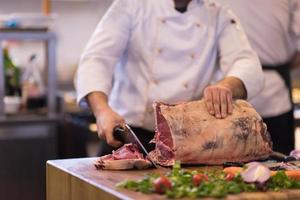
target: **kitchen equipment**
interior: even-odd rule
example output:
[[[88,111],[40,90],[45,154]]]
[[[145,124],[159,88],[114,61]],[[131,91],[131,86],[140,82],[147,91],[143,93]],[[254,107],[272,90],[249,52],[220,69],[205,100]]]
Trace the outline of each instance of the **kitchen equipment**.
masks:
[[[8,114],[14,114],[19,112],[21,104],[21,98],[18,96],[5,96],[4,99],[5,113]]]

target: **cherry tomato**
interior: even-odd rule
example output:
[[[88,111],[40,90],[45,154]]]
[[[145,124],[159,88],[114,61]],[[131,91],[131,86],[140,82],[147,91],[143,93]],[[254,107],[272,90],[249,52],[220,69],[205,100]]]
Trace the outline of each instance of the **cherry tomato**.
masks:
[[[195,176],[194,174],[192,178],[193,184],[194,186],[198,186],[204,181],[208,181],[209,179],[207,175],[203,174],[195,174]]]
[[[225,180],[230,181],[232,181],[235,176],[235,174],[231,173],[227,173],[225,177]]]
[[[172,184],[170,180],[166,177],[164,176],[162,176],[154,180],[153,185],[154,183],[155,192],[160,193],[158,194],[163,194],[165,193],[167,189],[171,189],[172,188]]]

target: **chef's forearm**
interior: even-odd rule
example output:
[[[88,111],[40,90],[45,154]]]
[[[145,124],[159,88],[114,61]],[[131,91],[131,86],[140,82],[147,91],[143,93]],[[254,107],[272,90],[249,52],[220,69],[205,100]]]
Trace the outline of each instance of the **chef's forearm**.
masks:
[[[110,108],[108,104],[108,98],[106,94],[102,92],[93,92],[89,94],[88,94],[86,98],[87,101],[94,115],[97,116],[102,112],[107,109],[111,109]]]
[[[226,77],[217,84],[219,84],[230,89],[231,90],[233,99],[247,99],[247,91],[243,82],[239,79],[235,77]]]
[[[299,67],[300,67],[300,52],[297,52],[294,57],[291,64],[291,68],[293,69]]]

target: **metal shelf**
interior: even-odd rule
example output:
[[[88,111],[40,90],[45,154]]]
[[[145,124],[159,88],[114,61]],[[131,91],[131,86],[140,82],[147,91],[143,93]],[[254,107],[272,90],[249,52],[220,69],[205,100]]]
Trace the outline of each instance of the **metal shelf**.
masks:
[[[0,32],[0,119],[1,121],[13,119],[20,119],[20,117],[10,117],[5,115],[4,108],[5,85],[5,81],[3,54],[2,42],[6,40],[14,40],[37,41],[42,41],[46,43],[46,56],[48,81],[47,84],[47,118],[53,118],[57,116],[56,111],[56,68],[56,50],[57,38],[54,32],[43,30],[38,30],[28,29],[30,30],[22,29],[2,29]]]
[[[0,118],[0,125],[3,124],[20,123],[24,123],[24,122],[28,123],[35,122],[33,123],[40,122],[40,123],[47,122],[56,122],[60,117],[60,115],[52,115],[51,117],[46,115],[40,114],[22,114],[20,115],[8,115],[4,117],[6,118]]]

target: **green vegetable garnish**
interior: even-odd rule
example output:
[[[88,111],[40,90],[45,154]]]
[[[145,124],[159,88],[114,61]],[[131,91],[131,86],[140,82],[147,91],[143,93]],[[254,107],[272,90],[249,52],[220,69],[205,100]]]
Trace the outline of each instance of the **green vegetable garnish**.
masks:
[[[275,175],[271,177],[271,180],[267,182],[267,188],[271,190],[278,191],[282,189],[300,189],[300,182],[295,180],[290,179],[284,172],[285,171],[280,171],[275,174]]]
[[[259,186],[255,183],[246,183],[243,179],[240,174],[236,175],[235,177],[230,180],[226,179],[226,173],[215,170],[205,171],[195,171],[197,170],[191,171],[185,170],[181,168],[180,162],[176,162],[173,167],[172,171],[164,175],[172,184],[172,188],[167,190],[163,193],[169,198],[184,198],[182,197],[194,198],[209,197],[220,198],[224,197],[229,194],[238,194],[242,192],[249,192],[260,191],[262,187],[267,190],[278,191],[282,189],[300,189],[300,181],[296,181],[291,179],[282,171],[278,172],[273,176],[265,183],[259,185]],[[122,182],[117,185],[118,187],[141,192],[149,194],[150,193],[155,193],[155,187],[154,183],[157,178],[162,176],[156,174],[151,174],[146,176],[142,179],[137,181],[127,180]],[[193,177],[207,177],[203,179],[199,185],[195,185],[195,180],[193,180]]]

